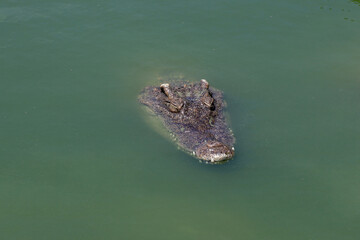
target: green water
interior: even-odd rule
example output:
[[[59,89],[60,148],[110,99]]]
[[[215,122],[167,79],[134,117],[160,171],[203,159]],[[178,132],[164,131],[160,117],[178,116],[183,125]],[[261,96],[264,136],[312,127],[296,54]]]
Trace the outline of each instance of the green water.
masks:
[[[129,1],[1,0],[0,8],[0,240],[121,239],[186,239],[227,240],[234,239],[267,240],[271,239],[360,240],[360,106],[360,1],[311,0],[275,1],[255,0]],[[136,99],[140,89],[172,74],[181,74],[194,82],[204,77],[215,87],[225,92],[233,130],[237,139],[235,159],[225,165],[213,166],[202,164],[182,152],[147,126],[139,109]]]

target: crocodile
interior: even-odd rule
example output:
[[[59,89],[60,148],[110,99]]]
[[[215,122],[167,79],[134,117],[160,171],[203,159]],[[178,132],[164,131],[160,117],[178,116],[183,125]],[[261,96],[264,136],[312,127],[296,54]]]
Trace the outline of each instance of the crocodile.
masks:
[[[176,143],[181,149],[199,159],[208,163],[220,163],[233,158],[235,152],[234,147],[235,139],[232,132],[227,123],[224,113],[225,104],[222,91],[210,86],[207,80],[203,79],[198,82],[179,81],[168,83],[164,83],[159,86],[148,86],[143,89],[138,98],[139,102],[147,107],[161,122],[163,127],[168,130],[173,137]]]

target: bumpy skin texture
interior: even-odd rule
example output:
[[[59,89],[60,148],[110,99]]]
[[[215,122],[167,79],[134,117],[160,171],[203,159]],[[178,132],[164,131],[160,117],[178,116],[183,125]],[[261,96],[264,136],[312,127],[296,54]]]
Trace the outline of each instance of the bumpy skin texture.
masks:
[[[192,83],[181,81],[169,84],[165,83],[158,87],[150,86],[145,88],[139,95],[139,101],[146,106],[159,117],[165,127],[175,138],[177,144],[187,152],[202,160],[213,162],[218,162],[233,158],[234,153],[233,145],[235,140],[231,131],[227,125],[223,112],[224,104],[222,92],[214,88],[210,87],[206,80],[201,80],[200,82]]]

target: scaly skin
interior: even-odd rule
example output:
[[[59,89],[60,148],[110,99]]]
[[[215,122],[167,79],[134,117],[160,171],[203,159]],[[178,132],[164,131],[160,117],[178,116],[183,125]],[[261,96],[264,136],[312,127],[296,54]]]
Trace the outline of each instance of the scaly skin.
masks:
[[[224,104],[222,92],[210,86],[207,81],[203,79],[200,82],[192,83],[181,81],[169,84],[165,83],[158,87],[151,86],[144,89],[139,96],[139,101],[146,106],[159,117],[165,127],[175,138],[177,144],[187,152],[202,160],[215,163],[230,159],[234,156],[234,150],[233,145],[235,142],[232,132],[227,125],[223,112]]]

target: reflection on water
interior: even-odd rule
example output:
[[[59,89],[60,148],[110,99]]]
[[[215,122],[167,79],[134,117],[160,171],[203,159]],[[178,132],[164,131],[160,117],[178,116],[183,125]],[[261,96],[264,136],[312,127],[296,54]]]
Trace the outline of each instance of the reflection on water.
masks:
[[[352,0],[349,4],[348,6],[341,6],[336,3],[338,2],[332,1],[327,1],[325,5],[324,2],[320,7],[320,9],[324,11],[331,12],[332,14],[339,15],[345,20],[350,22],[354,22],[358,21],[359,10],[357,9],[351,8],[353,5],[353,3],[357,5],[360,5],[360,1],[358,0]]]
[[[360,0],[350,0],[354,3],[360,5]]]

